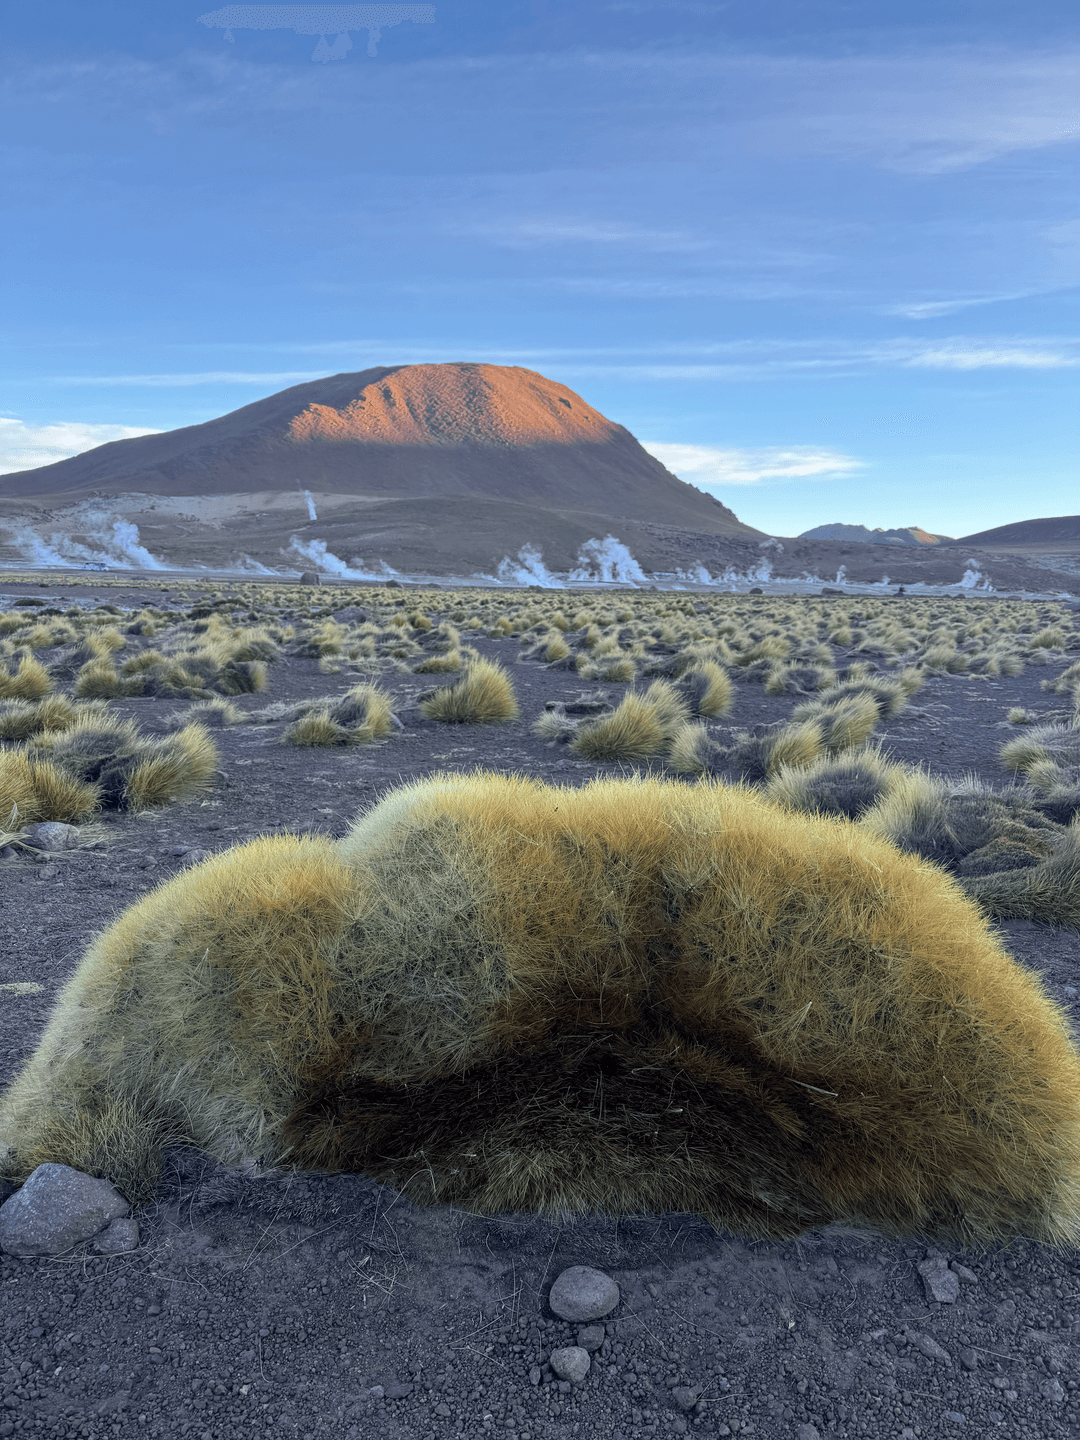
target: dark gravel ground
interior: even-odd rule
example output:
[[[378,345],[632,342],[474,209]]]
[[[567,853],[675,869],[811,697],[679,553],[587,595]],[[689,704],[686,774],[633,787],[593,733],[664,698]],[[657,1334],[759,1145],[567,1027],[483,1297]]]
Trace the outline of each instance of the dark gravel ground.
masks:
[[[932,1299],[917,1266],[938,1252],[830,1228],[782,1245],[719,1235],[694,1216],[586,1217],[564,1226],[521,1214],[485,1218],[449,1209],[422,1210],[362,1176],[255,1179],[228,1174],[191,1151],[171,1151],[159,1200],[139,1210],[140,1249],[104,1258],[84,1246],[56,1259],[0,1258],[0,1436],[276,1436],[441,1440],[492,1435],[512,1440],[634,1440],[646,1436],[870,1437],[875,1440],[987,1434],[1057,1440],[1080,1435],[1080,1255],[1053,1255],[1023,1240],[1000,1252],[946,1254],[962,1280],[953,1304]],[[421,719],[413,697],[441,677],[381,675],[406,725],[383,744],[340,750],[301,750],[279,743],[284,723],[217,730],[223,773],[210,796],[142,817],[116,815],[86,829],[87,846],[57,856],[0,861],[0,983],[38,982],[40,994],[1,993],[0,1085],[34,1048],[53,997],[94,933],[182,866],[181,845],[215,851],[277,827],[339,834],[390,786],[437,769],[480,765],[577,785],[601,770],[537,739],[528,727],[547,701],[602,688],[617,702],[624,685],[584,686],[574,673],[516,661],[519,645],[480,637],[469,642],[511,666],[522,718],[506,726],[444,726]],[[1006,781],[996,753],[1015,730],[1004,717],[1017,704],[1046,719],[1063,717],[1062,700],[1039,689],[1050,668],[1032,664],[1016,679],[931,678],[901,715],[878,729],[886,751],[938,773]],[[578,1343],[580,1327],[556,1318],[546,1301],[554,1277],[578,1263],[605,1271],[622,1290],[583,1384],[559,1381],[545,1363],[553,1348]],[[1023,921],[1002,926],[1017,961],[1039,971],[1080,1022],[1080,935]],[[240,708],[341,693],[354,679],[320,673],[316,660],[293,658],[275,664],[268,695],[239,697]],[[783,718],[801,697],[764,695],[760,686],[740,685],[733,715],[709,728],[722,740],[732,728]],[[162,733],[178,702],[140,699],[113,703],[150,733]]]

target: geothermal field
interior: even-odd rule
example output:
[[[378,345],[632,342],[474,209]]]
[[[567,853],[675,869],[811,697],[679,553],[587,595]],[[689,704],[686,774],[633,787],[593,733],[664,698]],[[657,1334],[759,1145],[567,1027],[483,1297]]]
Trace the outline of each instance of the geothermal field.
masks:
[[[9,571],[0,601],[0,886],[3,903],[1,1085],[10,1085],[38,1048],[53,1005],[96,935],[166,885],[184,887],[229,850],[269,836],[276,845],[334,843],[395,788],[440,774],[498,773],[576,791],[597,778],[653,777],[685,790],[735,786],[795,826],[813,822],[940,888],[999,953],[1038,1026],[1058,1024],[1063,1057],[1080,1021],[1080,633],[1075,603],[1005,597],[954,584],[951,594],[771,594],[285,581]],[[279,1169],[217,1160],[175,1131],[164,1139],[156,1174],[133,1163],[117,1116],[113,1130],[54,1131],[40,1142],[112,1182],[125,1214],[54,1253],[19,1253],[18,1230],[0,1230],[8,1421],[0,1433],[457,1437],[817,1436],[1076,1435],[1080,1420],[1074,1368],[1080,1321],[1077,1245],[1054,1245],[1003,1193],[969,1216],[958,1207],[897,1235],[830,1222],[781,1239],[710,1226],[699,1203],[548,1215],[528,1206],[496,1212],[425,1191],[424,1164],[398,1174]],[[822,1069],[796,1069],[794,1112],[824,1126],[836,1096]],[[940,1104],[969,1068],[959,1051],[936,1046],[924,1090]],[[1060,1157],[1042,1159],[1037,1188],[1068,1187],[1071,1094],[1061,1095]],[[693,1150],[694,1138],[662,1096],[651,1133]],[[922,1158],[954,1162],[955,1142],[927,1129]],[[1036,1151],[1010,1138],[1019,1185]],[[1016,1122],[1007,1095],[979,1132]],[[951,941],[941,949],[926,974],[948,975]],[[1000,1041],[989,1020],[979,1020],[982,1052]],[[26,1178],[9,1163],[9,1192]],[[267,914],[287,902],[268,889]]]

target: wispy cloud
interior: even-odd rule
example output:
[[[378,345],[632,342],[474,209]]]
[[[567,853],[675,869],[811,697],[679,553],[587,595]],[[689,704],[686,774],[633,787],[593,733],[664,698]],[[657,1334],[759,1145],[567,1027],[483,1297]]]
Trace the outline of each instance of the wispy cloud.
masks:
[[[904,302],[880,307],[880,313],[918,320],[926,320],[939,318],[969,309],[1031,298],[1034,294],[1051,293],[1026,290],[1007,293],[963,298],[959,297],[932,301]]]
[[[807,446],[738,449],[643,441],[643,447],[679,478],[706,488],[735,485],[754,485],[766,481],[782,482],[803,479],[825,480],[850,475],[864,468],[866,463],[837,451]]]
[[[47,465],[116,440],[160,432],[155,430],[116,424],[98,424],[79,422],[63,422],[39,425],[28,424],[16,418],[0,417],[0,473],[9,473]]]
[[[714,248],[716,241],[683,231],[659,230],[617,220],[543,217],[538,219],[498,220],[479,225],[449,222],[443,227],[448,234],[475,236],[484,240],[522,248],[577,243],[606,246],[619,246],[647,251],[670,252],[702,251]]]
[[[92,386],[134,386],[163,387],[226,384],[285,386],[321,378],[328,373],[324,370],[318,371],[286,372],[217,371],[56,377],[56,383]]]
[[[253,345],[249,349],[334,357],[336,362],[321,369],[298,371],[218,370],[109,375],[39,376],[35,382],[77,386],[162,388],[206,386],[258,386],[269,392],[350,369],[360,370],[378,365],[466,361],[540,368],[560,380],[602,378],[636,381],[686,381],[764,379],[785,375],[852,375],[894,369],[978,370],[983,369],[1050,370],[1080,368],[1080,336],[958,336],[930,340],[900,337],[876,341],[759,339],[708,342],[669,342],[642,346],[505,348],[472,344],[455,345],[372,341]]]
[[[1080,354],[1068,354],[1061,345],[1051,344],[1041,349],[1029,344],[1025,345],[991,344],[947,344],[928,347],[911,355],[900,363],[910,367],[940,369],[971,370],[991,368],[1048,370],[1080,367]]]

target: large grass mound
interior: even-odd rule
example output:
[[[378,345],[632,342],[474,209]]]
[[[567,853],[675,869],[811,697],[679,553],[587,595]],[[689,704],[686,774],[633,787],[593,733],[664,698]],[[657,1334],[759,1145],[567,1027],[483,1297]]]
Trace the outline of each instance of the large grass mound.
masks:
[[[192,868],[134,906],[94,943],[60,997],[39,1049],[0,1102],[1,1171],[20,1180],[46,1159],[111,1177],[132,1197],[152,1191],[162,1143],[183,1138],[229,1164],[260,1157],[274,1167],[367,1173],[422,1204],[454,1204],[478,1212],[697,1212],[720,1230],[782,1240],[830,1221],[975,1247],[1025,1236],[1057,1246],[1080,1240],[1080,1060],[1065,1014],[999,944],[980,910],[947,873],[849,821],[771,805],[741,786],[602,779],[577,790],[495,775],[440,776],[393,791],[340,841],[261,838]]]

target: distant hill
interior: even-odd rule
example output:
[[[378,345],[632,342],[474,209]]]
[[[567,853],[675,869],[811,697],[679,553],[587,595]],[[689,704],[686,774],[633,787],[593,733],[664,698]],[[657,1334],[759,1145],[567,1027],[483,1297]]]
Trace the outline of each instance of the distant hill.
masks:
[[[53,464],[0,476],[0,500],[26,499],[47,507],[94,496],[142,495],[208,497],[285,491],[354,497],[365,502],[440,499],[459,496],[598,516],[612,524],[628,520],[688,528],[705,534],[761,536],[719,501],[674,476],[623,427],[608,420],[567,387],[525,368],[472,363],[448,363],[374,368],[299,384],[203,424],[112,442]]]
[[[1065,516],[1022,521],[966,535],[951,543],[996,545],[1015,544],[1080,544],[1080,516]]]
[[[624,551],[648,571],[671,572],[707,562],[721,570],[766,539],[722,503],[672,474],[626,428],[605,418],[576,393],[543,375],[523,368],[475,363],[373,367],[292,387],[197,426],[116,441],[49,465],[0,476],[0,532],[10,532],[9,561],[38,542],[38,554],[60,543],[73,556],[104,551],[130,558],[133,528],[122,545],[114,525],[137,527],[138,544],[161,564],[228,567],[238,562],[455,576],[500,573],[516,554],[542,556],[543,565],[561,573],[578,569],[583,554],[601,554],[609,568]]]
[[[878,544],[924,545],[928,544],[949,543],[950,537],[930,533],[917,526],[891,529],[878,528],[871,530],[864,526],[837,523],[819,526],[801,533],[799,539],[808,539]]]

